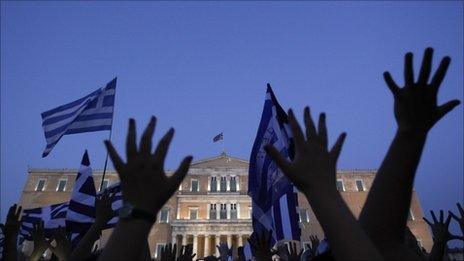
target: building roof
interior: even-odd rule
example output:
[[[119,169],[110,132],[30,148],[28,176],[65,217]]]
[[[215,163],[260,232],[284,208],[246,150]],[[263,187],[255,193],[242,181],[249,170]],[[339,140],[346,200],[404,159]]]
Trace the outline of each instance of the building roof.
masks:
[[[248,169],[249,163],[248,161],[228,155],[224,152],[223,152],[219,155],[214,157],[208,158],[202,160],[196,161],[191,164],[191,168],[244,168]]]
[[[195,161],[191,165],[190,169],[248,169],[249,165],[249,161],[242,159],[229,155],[225,152],[223,152],[216,156]],[[33,168],[29,167],[28,170],[29,173],[77,173],[78,170],[75,168]],[[339,169],[336,174],[375,174],[377,170],[375,169]],[[94,174],[101,174],[103,171],[100,169],[93,169]],[[107,173],[111,174],[115,174],[115,171],[107,169]]]

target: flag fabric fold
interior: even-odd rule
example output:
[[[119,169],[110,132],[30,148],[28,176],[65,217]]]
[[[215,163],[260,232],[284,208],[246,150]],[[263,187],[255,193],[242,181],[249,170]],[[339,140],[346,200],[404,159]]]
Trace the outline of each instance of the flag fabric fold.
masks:
[[[47,145],[41,157],[46,157],[62,137],[63,135],[106,130],[111,130],[112,124],[116,85],[117,78],[115,78],[104,87],[97,90],[82,98],[72,102],[42,113],[42,124]]]
[[[268,84],[265,101],[261,119],[250,157],[248,194],[252,199],[252,217],[253,231],[259,233],[265,230],[273,230],[271,244],[283,239],[288,240],[300,240],[301,231],[299,226],[298,201],[297,190],[267,154],[264,149],[265,145],[270,144],[274,146],[282,155],[290,160],[294,155],[293,137],[289,126],[286,113],[279,104],[270,86]]]
[[[64,203],[54,204],[52,205],[30,209],[26,209],[22,211],[20,230],[20,234],[24,239],[28,240],[32,240],[31,232],[34,225],[42,221],[44,222],[44,228],[45,236],[48,237],[52,236],[52,231],[60,226],[65,227],[66,214],[68,209],[68,203]]]
[[[92,174],[92,169],[90,166],[90,162],[87,151],[85,151],[76,178],[66,214],[66,230],[71,233],[71,240],[73,245],[77,245],[77,243],[85,234],[95,220],[95,205],[96,191],[94,181]]]

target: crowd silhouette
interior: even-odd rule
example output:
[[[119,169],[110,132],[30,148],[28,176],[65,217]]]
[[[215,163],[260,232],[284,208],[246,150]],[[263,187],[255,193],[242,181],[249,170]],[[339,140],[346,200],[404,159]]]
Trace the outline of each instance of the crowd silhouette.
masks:
[[[384,73],[385,81],[394,98],[394,114],[397,125],[397,130],[384,159],[378,170],[359,218],[354,217],[336,188],[336,166],[347,133],[340,134],[333,146],[329,148],[325,113],[321,113],[315,126],[309,107],[304,108],[303,125],[299,124],[292,109],[288,110],[288,118],[295,144],[295,158],[289,162],[271,144],[264,148],[286,176],[306,197],[323,229],[326,238],[321,241],[315,236],[311,236],[311,243],[305,251],[299,250],[298,242],[279,242],[274,246],[270,245],[271,231],[261,234],[254,232],[248,240],[254,260],[272,260],[276,259],[289,261],[306,260],[444,260],[447,243],[451,240],[464,240],[464,211],[461,204],[457,203],[458,213],[440,211],[438,216],[431,210],[432,220],[425,219],[433,234],[433,246],[429,254],[419,244],[407,225],[408,214],[416,172],[429,131],[439,120],[461,103],[456,99],[438,106],[437,95],[451,60],[448,56],[442,59],[435,73],[431,76],[433,48],[426,48],[417,80],[414,76],[412,53],[406,53],[404,63],[404,86],[400,87],[393,79],[389,72]],[[186,156],[172,175],[167,176],[164,169],[164,163],[175,129],[170,129],[162,138],[156,148],[152,150],[152,139],[155,130],[156,118],[152,117],[137,146],[136,123],[130,118],[126,143],[126,162],[122,159],[109,140],[104,142],[121,182],[124,206],[118,214],[111,209],[112,193],[106,193],[96,198],[96,220],[74,249],[65,228],[58,228],[50,238],[45,236],[43,223],[35,224],[32,233],[34,248],[29,257],[17,249],[21,207],[14,204],[9,210],[6,222],[2,227],[4,234],[4,260],[41,260],[43,254],[48,248],[53,254],[51,260],[152,260],[147,238],[159,212],[178,187],[188,172],[193,156]],[[161,261],[188,261],[195,260],[196,255],[191,244],[181,246],[166,244],[159,257]],[[235,251],[224,242],[217,246],[220,256],[206,256],[203,260],[246,260],[243,245]],[[106,224],[115,215],[119,215],[120,219],[104,248],[95,250],[94,246]],[[449,232],[449,224],[454,220],[460,225],[461,235],[454,235]]]

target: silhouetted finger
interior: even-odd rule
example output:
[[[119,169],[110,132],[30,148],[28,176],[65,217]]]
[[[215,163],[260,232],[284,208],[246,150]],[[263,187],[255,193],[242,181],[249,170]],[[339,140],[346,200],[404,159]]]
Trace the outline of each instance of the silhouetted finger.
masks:
[[[448,228],[451,220],[451,215],[448,215],[448,216],[445,222],[445,226]]]
[[[172,127],[163,137],[159,142],[154,154],[154,159],[156,164],[160,164],[160,165],[163,169],[166,155],[167,155],[168,149],[173,137],[174,133],[174,129]]]
[[[305,140],[304,137],[303,133],[298,123],[292,110],[290,108],[288,111],[288,121],[291,128],[294,140],[295,146],[295,150],[297,151],[301,151],[304,145]]]
[[[429,47],[424,51],[424,55],[418,80],[418,83],[421,85],[426,85],[430,76],[432,64],[433,50],[433,49]]]
[[[336,142],[333,146],[330,152],[329,153],[331,157],[334,161],[337,161],[339,157],[342,147],[346,137],[346,133],[342,133],[338,138]]]
[[[178,168],[171,177],[169,177],[172,187],[174,190],[177,189],[185,177],[189,169],[191,162],[193,158],[192,156],[188,156],[184,158]]]
[[[384,79],[388,87],[392,93],[394,97],[397,97],[398,94],[400,89],[397,84],[396,84],[392,78],[391,74],[388,72],[384,72],[383,77],[384,75]]]
[[[438,221],[436,217],[434,212],[431,210],[430,213],[431,211],[432,218],[434,222],[434,223],[438,223]]]
[[[265,149],[266,153],[268,153],[271,158],[283,172],[287,175],[291,175],[290,172],[290,162],[280,154],[280,153],[274,146],[267,144],[269,145],[266,145],[264,149]]]
[[[155,127],[156,122],[156,118],[153,116],[152,116],[149,123],[144,132],[141,139],[140,149],[140,153],[143,154],[149,154],[151,153],[152,143],[152,139]]]
[[[126,140],[126,148],[127,160],[128,160],[136,156],[137,154],[136,137],[136,133],[135,120],[133,119],[129,119],[129,123],[128,132]]]
[[[427,218],[423,217],[423,219],[428,225],[432,227],[432,224]]]
[[[446,74],[448,68],[451,61],[451,58],[447,56],[443,58],[435,74],[433,77],[430,85],[433,89],[436,94]]]
[[[414,85],[414,81],[413,62],[413,54],[410,52],[409,52],[405,55],[404,74],[405,82],[405,86],[413,87],[412,86]]]
[[[464,210],[460,203],[457,203],[457,206],[460,213],[463,218],[464,216]]]
[[[328,138],[327,137],[326,117],[325,113],[321,113],[319,117],[318,128],[318,132],[319,140],[321,144],[324,149],[327,149]]]
[[[459,222],[459,217],[452,212],[453,211],[448,211],[448,214],[454,219]]]
[[[443,223],[444,219],[444,214],[443,210],[440,210],[439,221],[441,223]]]
[[[115,149],[112,144],[109,140],[105,140],[104,142],[111,160],[112,160],[114,166],[120,177],[121,178],[123,178],[121,175],[124,164],[122,160]]]
[[[460,101],[458,100],[452,100],[438,107],[438,120],[440,119],[453,109],[460,104]]]
[[[305,107],[304,110],[304,119],[306,131],[306,139],[311,142],[315,140],[317,136],[315,125],[311,116],[310,108],[309,107]]]

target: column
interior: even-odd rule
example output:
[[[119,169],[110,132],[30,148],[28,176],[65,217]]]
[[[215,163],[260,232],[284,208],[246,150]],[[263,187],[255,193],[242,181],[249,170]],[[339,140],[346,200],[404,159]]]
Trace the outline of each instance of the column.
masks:
[[[197,250],[198,239],[198,235],[194,234],[196,235],[193,235],[193,253],[197,253],[198,251],[197,252],[198,248]]]
[[[232,245],[232,236],[233,235],[229,234],[227,236],[227,242],[229,249]]]
[[[226,191],[230,191],[230,176],[226,176]]]
[[[221,235],[217,234],[215,235],[215,255],[218,256],[219,256],[219,252],[217,247],[216,246],[218,246],[220,242],[220,236]]]
[[[206,257],[210,255],[210,235],[205,235],[204,248],[204,257]]]
[[[177,235],[173,234],[172,237],[172,242],[171,240],[172,245],[176,244],[177,242]]]
[[[187,234],[183,234],[182,237],[182,245],[187,245]]]
[[[239,246],[243,246],[243,235],[238,235],[238,242]]]
[[[231,211],[230,202],[228,203],[226,203],[227,218],[228,219],[230,219],[230,213]]]

